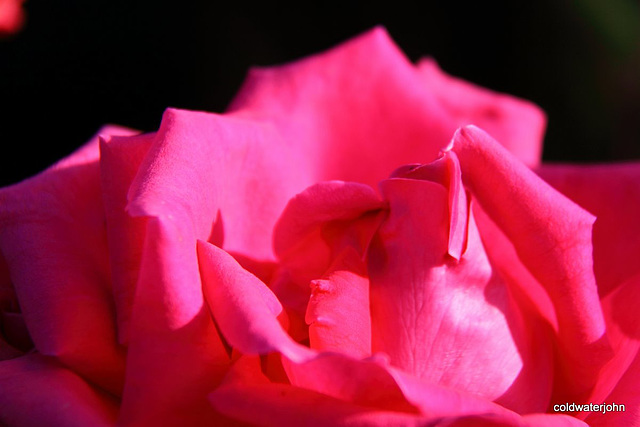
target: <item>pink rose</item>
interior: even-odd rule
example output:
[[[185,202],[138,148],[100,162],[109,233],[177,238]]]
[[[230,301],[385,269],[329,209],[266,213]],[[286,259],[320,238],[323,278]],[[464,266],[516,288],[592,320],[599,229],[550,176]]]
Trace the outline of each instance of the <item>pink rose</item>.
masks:
[[[382,29],[376,29],[327,52],[282,67],[254,69],[225,115],[168,109],[157,132],[139,135],[127,129],[108,127],[74,154],[35,177],[0,191],[0,421],[7,425],[406,425],[640,425],[640,322],[636,315],[640,296],[640,164],[587,166],[539,166],[545,116],[535,105],[446,76],[430,58],[412,66]]]

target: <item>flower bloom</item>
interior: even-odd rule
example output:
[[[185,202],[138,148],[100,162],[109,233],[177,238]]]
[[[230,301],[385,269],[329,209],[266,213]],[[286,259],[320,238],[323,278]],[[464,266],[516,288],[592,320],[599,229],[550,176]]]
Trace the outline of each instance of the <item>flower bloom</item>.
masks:
[[[640,376],[640,322],[635,311],[640,299],[640,164],[588,166],[539,165],[545,114],[528,102],[482,89],[444,74],[431,59],[411,65],[382,29],[376,29],[327,52],[281,67],[252,70],[228,112],[223,115],[168,109],[157,132],[144,134],[109,126],[85,146],[39,175],[0,191],[0,385],[0,421],[8,425],[338,425],[640,425],[638,383]],[[596,408],[612,403],[625,405],[626,412],[588,411],[555,414],[552,408]]]

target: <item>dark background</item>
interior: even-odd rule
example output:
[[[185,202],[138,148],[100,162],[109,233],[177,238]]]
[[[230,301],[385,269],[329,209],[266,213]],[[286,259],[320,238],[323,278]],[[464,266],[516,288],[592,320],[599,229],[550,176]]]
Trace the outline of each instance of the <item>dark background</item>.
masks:
[[[545,161],[597,162],[640,158],[640,6],[636,0],[541,0],[534,2],[426,2],[417,8],[395,0],[383,7],[344,1],[340,8],[321,6],[279,6],[275,4],[222,6],[217,2],[204,0],[180,3],[160,0],[28,0],[25,6],[28,21],[20,33],[0,40],[0,186],[12,183],[39,172],[86,141],[103,123],[114,123],[146,131],[156,130],[166,106],[222,112],[239,87],[249,66],[278,64],[324,50],[381,23],[412,61],[426,54],[434,57],[446,72],[493,89],[532,100],[546,110],[549,120],[544,152]]]

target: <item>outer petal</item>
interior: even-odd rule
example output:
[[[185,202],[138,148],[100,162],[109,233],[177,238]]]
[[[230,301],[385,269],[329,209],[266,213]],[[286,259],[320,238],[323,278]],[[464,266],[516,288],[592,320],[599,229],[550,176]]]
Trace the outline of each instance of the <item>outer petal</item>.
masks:
[[[156,143],[151,149],[130,189],[128,210],[134,216],[171,211],[171,215],[185,215],[190,222],[183,224],[192,228],[198,237],[206,240],[210,238],[227,250],[257,259],[272,259],[271,230],[289,198],[309,185],[311,178],[307,169],[305,153],[294,153],[292,147],[286,145],[272,127],[258,122],[204,113],[169,109],[165,113]]]
[[[610,403],[625,404],[626,410],[622,412],[593,413],[585,419],[592,425],[640,425],[640,417],[636,409],[639,405],[637,385],[640,380],[639,358],[640,334],[637,308],[640,301],[640,268],[637,262],[637,254],[640,250],[640,164],[636,163],[583,166],[572,165],[545,165],[537,170],[538,174],[558,190],[597,217],[593,230],[593,246],[594,270],[602,303],[609,338],[615,355],[601,370],[597,384],[588,400],[595,403]],[[585,417],[589,414],[581,413],[577,416]]]
[[[127,359],[127,374],[119,422],[123,425],[210,425],[221,421],[207,403],[206,394],[221,378],[229,362],[229,358],[209,314],[204,307],[194,246],[195,236],[182,226],[186,221],[174,221],[166,218],[150,217],[147,222],[145,245],[130,326],[130,337]]]
[[[393,43],[384,29],[376,28],[325,53],[285,66],[252,70],[230,109],[234,114],[246,117],[257,117],[275,123],[286,143],[307,156],[311,161],[306,163],[312,172],[314,182],[335,179],[365,183],[374,186],[380,178],[402,164],[432,161],[456,128],[455,119],[444,110],[436,98],[424,85],[415,68]]]
[[[105,218],[101,199],[98,162],[98,136],[67,158],[37,176],[10,187],[0,190],[0,249],[5,260],[30,334],[39,352],[57,357],[66,365],[117,395],[121,392],[124,369],[124,353],[117,343],[109,276],[107,248],[104,228]],[[112,134],[129,134],[133,131],[107,126],[101,133]]]
[[[15,292],[11,283],[8,267],[0,255],[0,361],[14,358],[22,355],[33,348],[33,343],[26,327]]]
[[[127,193],[143,159],[153,142],[154,134],[132,137],[112,137],[100,141],[100,172],[103,202],[105,209],[113,292],[116,304],[119,342],[124,343],[128,341],[130,317],[135,295],[135,285],[138,278],[146,228],[146,219],[132,217],[126,213]]]
[[[611,404],[624,405],[624,411],[612,412],[595,412],[589,415],[585,420],[590,425],[596,427],[600,426],[621,425],[633,427],[640,426],[640,392],[637,385],[640,381],[640,351],[627,370],[624,376],[618,383],[613,391],[604,401],[607,404]]]
[[[431,425],[440,419],[407,413],[387,411],[355,404],[306,389],[286,384],[271,383],[261,372],[258,360],[244,356],[235,363],[223,384],[210,395],[211,402],[220,411],[231,417],[256,425],[269,426],[294,425],[317,426],[386,426],[391,425],[404,426]]]
[[[222,234],[229,229],[234,231],[248,220],[245,212],[253,206],[245,203],[247,180],[240,180],[236,187],[231,186],[243,165],[235,156],[248,155],[240,147],[225,149],[230,139],[214,140],[229,131],[213,115],[167,111],[162,125],[144,159],[129,191],[128,213],[141,221],[122,222],[124,228],[114,229],[116,238],[127,239],[122,233],[145,224],[144,240],[129,327],[129,345],[127,361],[127,379],[119,422],[125,425],[172,425],[184,423],[191,425],[215,424],[222,421],[206,400],[207,393],[221,378],[229,362],[229,356],[204,303],[196,253],[196,240],[211,238],[222,244]],[[223,239],[237,246],[253,242],[245,230]],[[225,194],[226,188],[240,192],[229,195]],[[126,261],[136,262],[136,252],[131,252],[132,258]]]
[[[636,259],[640,250],[640,179],[640,163],[636,163],[586,166],[554,165],[544,165],[536,170],[538,174],[556,189],[597,217],[593,230],[593,248],[594,268],[600,295],[605,295],[627,279],[640,272],[640,266]]]
[[[444,146],[457,127],[477,120],[501,137],[506,136],[508,146],[528,161],[538,164],[545,116],[535,106],[506,96],[497,96],[451,79],[424,65],[416,69],[400,51],[383,28],[378,27],[331,50],[295,63],[278,67],[252,69],[229,110],[235,115],[258,118],[274,123],[289,147],[313,160],[307,164],[315,181],[336,179],[366,183],[373,186],[391,171],[404,164],[419,162],[426,163],[435,159],[440,148]],[[492,111],[487,104],[497,100],[500,106]],[[450,90],[456,93],[449,96],[444,93]]]
[[[636,408],[640,407],[640,393],[637,386],[640,382],[640,323],[638,319],[638,306],[640,302],[640,273],[619,286],[603,299],[602,303],[609,336],[614,352],[614,356],[604,367],[600,373],[599,380],[589,399],[590,402],[610,404],[615,403],[625,405],[625,410],[620,412],[597,412],[590,415],[585,413],[577,414],[582,418],[589,415],[586,419],[591,425],[621,425],[640,426],[640,411]]]
[[[0,363],[0,423],[9,426],[55,425],[66,426],[110,426],[115,424],[118,407],[114,398],[96,389],[71,371],[65,368],[53,359],[36,353]]]
[[[541,159],[543,138],[546,124],[546,118],[544,112],[537,106],[527,101],[505,94],[497,93],[457,78],[445,74],[432,58],[424,58],[418,64],[418,70],[424,85],[435,95],[443,109],[454,119],[457,126],[462,126],[472,124],[484,129],[521,161],[530,166],[538,165]]]
[[[605,324],[593,274],[591,251],[591,233],[594,217],[551,188],[511,155],[488,135],[476,127],[470,126],[458,130],[452,142],[453,150],[459,157],[464,180],[490,217],[497,223],[512,242],[521,260],[535,278],[544,286],[554,305],[559,327],[558,345],[560,350],[560,375],[565,376],[556,380],[556,399],[585,399],[594,386],[598,372],[611,355],[605,332]]]

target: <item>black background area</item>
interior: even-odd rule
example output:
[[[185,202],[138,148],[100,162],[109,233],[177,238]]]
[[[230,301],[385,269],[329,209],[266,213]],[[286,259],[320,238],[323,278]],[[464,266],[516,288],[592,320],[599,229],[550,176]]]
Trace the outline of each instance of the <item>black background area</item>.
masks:
[[[167,1],[31,0],[26,3],[27,20],[22,32],[0,41],[0,185],[7,185],[35,174],[74,150],[107,122],[147,131],[156,130],[166,107],[222,112],[239,88],[249,66],[279,64],[322,51],[377,25],[384,25],[401,49],[414,61],[423,56],[433,56],[446,72],[483,86],[531,100],[544,108],[549,118],[544,151],[544,161],[595,162],[640,158],[640,8],[634,0],[597,1],[591,0],[520,2],[425,2],[418,7],[394,1],[385,6],[345,2],[341,7],[315,6],[285,6],[266,2],[258,6],[237,3],[223,6],[213,1],[171,2]]]

